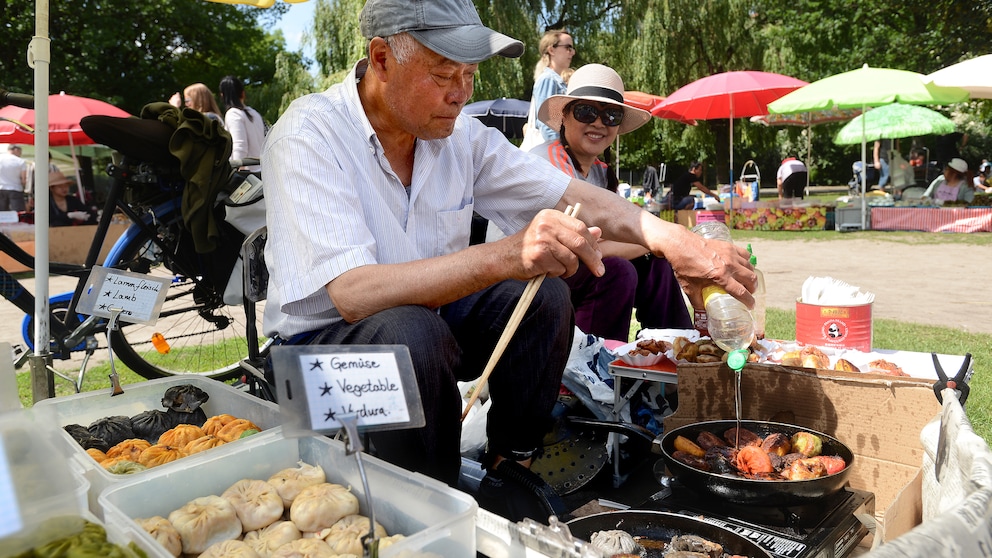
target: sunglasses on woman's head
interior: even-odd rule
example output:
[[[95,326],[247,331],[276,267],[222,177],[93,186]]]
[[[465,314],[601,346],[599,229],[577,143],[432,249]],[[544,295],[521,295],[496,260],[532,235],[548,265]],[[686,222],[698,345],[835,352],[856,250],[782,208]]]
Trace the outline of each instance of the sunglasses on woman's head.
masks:
[[[625,113],[624,109],[616,106],[610,106],[600,109],[594,105],[583,103],[575,103],[570,109],[575,120],[581,123],[588,124],[594,123],[597,118],[600,118],[604,125],[610,127],[614,127],[618,126],[622,123]]]

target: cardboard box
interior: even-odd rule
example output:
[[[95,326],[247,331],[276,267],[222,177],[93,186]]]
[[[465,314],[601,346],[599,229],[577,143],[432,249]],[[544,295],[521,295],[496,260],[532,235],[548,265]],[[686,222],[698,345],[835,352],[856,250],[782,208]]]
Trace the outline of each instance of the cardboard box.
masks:
[[[849,479],[851,487],[875,493],[876,517],[881,520],[902,490],[915,479],[923,461],[924,450],[920,438],[921,429],[942,410],[932,390],[933,380],[883,376],[749,363],[743,371],[741,378],[742,400],[741,419],[770,420],[803,426],[834,436],[849,447],[856,456]],[[663,421],[666,430],[702,421],[735,419],[735,373],[724,364],[679,364],[677,372],[679,400],[677,411]]]
[[[50,261],[83,265],[98,225],[84,225],[71,227],[56,227],[48,229]],[[20,248],[33,255],[35,250],[34,225],[19,223],[2,227],[2,232],[11,238]],[[102,263],[113,245],[129,226],[125,224],[112,223],[99,255],[98,263]],[[21,264],[5,254],[0,254],[0,267],[11,273],[29,272],[29,268]]]

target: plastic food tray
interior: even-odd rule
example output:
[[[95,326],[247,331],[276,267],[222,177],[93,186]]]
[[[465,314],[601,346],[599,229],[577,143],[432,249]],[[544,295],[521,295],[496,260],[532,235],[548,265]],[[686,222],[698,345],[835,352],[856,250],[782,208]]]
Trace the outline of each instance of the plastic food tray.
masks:
[[[80,525],[78,518],[105,526],[108,540],[121,546],[126,546],[133,541],[147,553],[152,546],[146,541],[138,541],[114,528],[109,527],[88,510],[87,494],[91,486],[81,472],[68,466],[67,461],[69,454],[53,422],[49,409],[24,409],[0,415],[0,437],[3,449],[0,453],[0,467],[14,488],[14,494],[6,493],[0,496],[0,515],[4,520],[4,530],[0,537],[0,557],[15,555],[68,534],[66,529],[77,529]],[[21,524],[20,530],[10,530],[13,521]]]
[[[211,454],[201,453],[179,461],[180,467],[150,469],[140,478],[117,484],[105,490],[99,498],[107,523],[152,547],[151,557],[172,558],[165,550],[151,539],[133,520],[159,515],[165,517],[194,498],[209,495],[218,495],[240,479],[266,479],[282,469],[298,466],[299,461],[322,466],[329,481],[348,486],[360,501],[362,515],[369,515],[365,493],[355,456],[346,454],[344,443],[324,437],[286,438],[279,432],[269,437],[252,436],[235,445],[223,446]],[[375,519],[390,533],[407,535],[404,540],[380,552],[382,558],[425,552],[432,556],[475,558],[476,554],[475,519],[478,507],[473,498],[438,481],[400,468],[376,458],[363,455],[362,460],[374,502]]]
[[[102,513],[98,501],[99,493],[107,487],[132,478],[139,478],[160,467],[176,467],[191,456],[141,472],[128,475],[116,475],[105,471],[62,427],[71,424],[79,424],[85,427],[97,419],[110,416],[125,415],[131,417],[149,409],[162,409],[161,400],[166,390],[174,386],[189,384],[196,386],[210,395],[202,407],[208,417],[224,413],[249,420],[261,428],[262,432],[254,436],[268,436],[274,433],[282,422],[279,407],[275,404],[252,396],[223,383],[194,375],[187,375],[160,379],[122,386],[125,393],[111,397],[111,388],[39,401],[35,406],[54,409],[62,441],[70,447],[72,464],[82,472],[90,484],[88,498],[90,511],[102,518]],[[213,453],[228,445],[206,450]],[[229,444],[239,445],[242,439]]]

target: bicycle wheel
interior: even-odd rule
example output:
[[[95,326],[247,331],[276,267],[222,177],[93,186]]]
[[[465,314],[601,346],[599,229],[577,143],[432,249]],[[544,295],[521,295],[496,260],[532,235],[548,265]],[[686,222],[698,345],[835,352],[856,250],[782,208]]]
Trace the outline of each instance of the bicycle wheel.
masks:
[[[147,233],[141,232],[120,253],[112,267],[169,279],[171,283],[158,320],[153,324],[120,323],[120,328],[112,333],[113,351],[123,363],[141,376],[150,379],[190,373],[221,380],[241,376],[240,362],[248,356],[246,316],[243,307],[224,305],[221,293],[191,273],[181,271],[189,268],[189,262],[179,264],[153,243]],[[160,224],[158,233],[171,246],[177,245],[182,232],[178,214],[167,224]],[[163,355],[151,340],[159,333],[169,347]],[[262,302],[257,313],[256,326],[261,332]],[[260,340],[262,355],[272,340]]]

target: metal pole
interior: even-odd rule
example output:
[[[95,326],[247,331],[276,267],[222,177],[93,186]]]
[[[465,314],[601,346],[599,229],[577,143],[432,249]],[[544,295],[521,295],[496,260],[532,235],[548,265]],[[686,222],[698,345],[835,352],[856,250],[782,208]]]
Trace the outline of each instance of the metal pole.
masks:
[[[29,359],[32,378],[32,393],[33,401],[54,397],[54,374],[48,369],[50,328],[49,319],[49,245],[48,241],[49,201],[48,166],[49,138],[48,134],[49,122],[48,110],[50,62],[49,13],[49,0],[36,0],[36,33],[28,47],[28,65],[34,68],[35,128],[35,168],[45,170],[36,174],[35,191],[35,274],[36,289],[35,306],[35,352]]]
[[[862,151],[861,155],[862,161],[862,175],[861,180],[862,184],[861,193],[861,230],[867,230],[866,184],[867,169],[866,130],[866,119],[864,115],[868,108],[863,104],[862,119]]]

